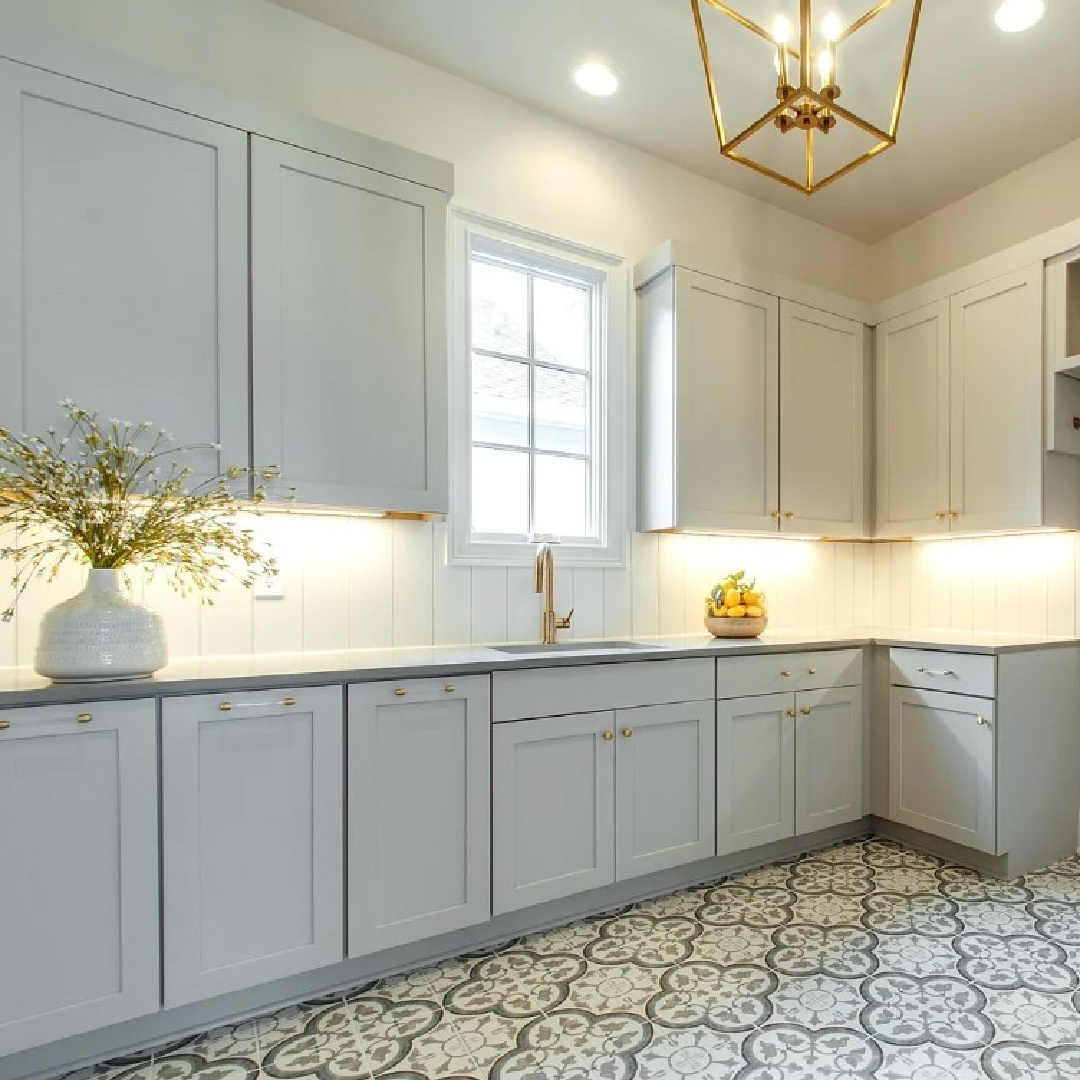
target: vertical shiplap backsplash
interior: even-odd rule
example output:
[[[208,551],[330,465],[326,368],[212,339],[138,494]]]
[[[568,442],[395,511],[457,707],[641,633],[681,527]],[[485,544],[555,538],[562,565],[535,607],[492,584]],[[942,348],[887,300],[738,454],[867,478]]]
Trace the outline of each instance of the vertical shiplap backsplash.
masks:
[[[570,638],[699,634],[704,596],[721,574],[743,568],[762,583],[769,597],[771,628],[792,630],[875,625],[903,628],[972,629],[1072,635],[1080,631],[1080,606],[1075,589],[1080,568],[1080,534],[1036,534],[985,539],[863,544],[665,534],[633,534],[626,569],[561,569],[557,576],[559,611],[576,610]],[[293,514],[258,518],[254,528],[272,546],[281,566],[283,599],[257,599],[237,584],[226,586],[210,607],[174,594],[163,579],[135,583],[135,590],[166,617],[172,657],[521,641],[538,637],[540,599],[532,591],[532,569],[446,566],[444,524]],[[83,570],[71,565],[54,582],[34,582],[20,602],[14,623],[0,625],[0,666],[30,665],[42,612],[82,587]]]

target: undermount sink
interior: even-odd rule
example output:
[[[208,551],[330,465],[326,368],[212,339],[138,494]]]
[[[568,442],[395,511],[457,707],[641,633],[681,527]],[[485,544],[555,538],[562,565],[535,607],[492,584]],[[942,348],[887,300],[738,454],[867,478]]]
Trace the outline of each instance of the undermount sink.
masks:
[[[525,656],[543,654],[554,654],[566,652],[585,652],[625,651],[654,648],[650,645],[635,642],[617,641],[571,641],[552,644],[534,643],[493,647],[491,650],[509,655]]]

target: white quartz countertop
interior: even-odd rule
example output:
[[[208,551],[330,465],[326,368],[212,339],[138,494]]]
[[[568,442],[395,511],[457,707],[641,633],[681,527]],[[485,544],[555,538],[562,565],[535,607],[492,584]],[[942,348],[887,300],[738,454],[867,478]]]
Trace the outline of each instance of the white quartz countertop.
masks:
[[[988,654],[1043,648],[1080,645],[1080,638],[1010,634],[859,627],[808,631],[768,631],[757,639],[713,639],[704,634],[656,638],[629,638],[638,648],[618,648],[596,640],[594,648],[522,656],[500,652],[500,646],[423,647],[232,656],[175,661],[151,679],[77,684],[53,684],[26,668],[0,668],[0,707],[235,690],[273,689],[295,686],[508,671],[518,669],[702,657],[732,656],[877,645]]]

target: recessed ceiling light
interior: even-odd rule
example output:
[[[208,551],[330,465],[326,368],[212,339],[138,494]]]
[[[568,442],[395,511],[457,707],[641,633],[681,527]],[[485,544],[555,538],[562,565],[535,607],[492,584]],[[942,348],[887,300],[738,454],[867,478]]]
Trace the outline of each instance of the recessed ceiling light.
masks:
[[[589,62],[579,65],[574,72],[574,80],[579,89],[593,96],[608,96],[616,92],[619,86],[619,79],[613,70],[605,64],[600,62]]]
[[[1045,0],[1004,0],[997,9],[995,15],[995,23],[1000,30],[1007,32],[1019,32],[1027,30],[1036,24],[1045,15]]]

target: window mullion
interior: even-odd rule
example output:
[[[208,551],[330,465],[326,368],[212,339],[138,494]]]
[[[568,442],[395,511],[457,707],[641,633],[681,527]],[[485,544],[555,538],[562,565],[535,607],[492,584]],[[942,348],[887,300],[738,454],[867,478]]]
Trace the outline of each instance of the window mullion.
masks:
[[[535,488],[535,389],[535,385],[534,342],[535,336],[534,313],[534,279],[531,273],[527,279],[527,338],[528,360],[528,443],[529,450],[528,471],[528,516],[530,537],[536,534]]]

